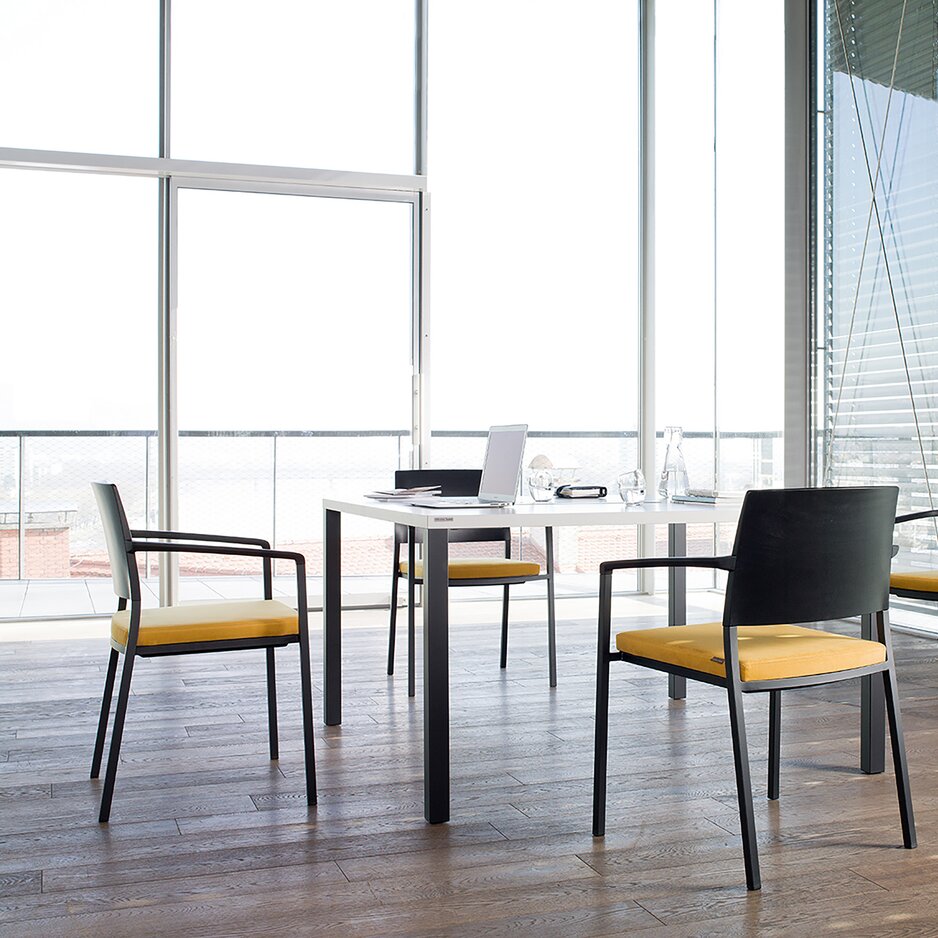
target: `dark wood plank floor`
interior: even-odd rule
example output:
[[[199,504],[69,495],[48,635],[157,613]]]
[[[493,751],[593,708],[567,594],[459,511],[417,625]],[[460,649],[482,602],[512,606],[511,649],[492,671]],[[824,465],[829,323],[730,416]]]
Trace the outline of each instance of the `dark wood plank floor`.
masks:
[[[852,684],[785,694],[781,801],[765,801],[766,698],[746,700],[764,886],[758,895],[745,891],[724,697],[714,688],[692,684],[687,702],[668,702],[662,677],[623,665],[614,668],[608,833],[603,841],[590,837],[595,620],[565,618],[561,602],[559,688],[548,690],[543,626],[530,621],[513,624],[509,670],[498,672],[496,625],[454,625],[452,663],[453,822],[431,827],[423,822],[421,699],[407,700],[405,673],[386,677],[384,612],[369,613],[376,625],[346,630],[345,723],[326,729],[316,696],[320,804],[307,810],[303,795],[295,648],[280,653],[281,760],[267,760],[263,657],[244,653],[138,663],[111,824],[97,825],[98,783],[86,778],[107,651],[105,640],[41,641],[0,645],[0,935],[232,936],[237,935],[432,936],[673,934],[938,935],[938,643],[901,635],[896,642],[920,848],[902,850],[893,775],[866,777],[858,772],[858,687]],[[314,639],[314,675],[320,674],[320,644]],[[514,606],[527,619],[541,607]]]

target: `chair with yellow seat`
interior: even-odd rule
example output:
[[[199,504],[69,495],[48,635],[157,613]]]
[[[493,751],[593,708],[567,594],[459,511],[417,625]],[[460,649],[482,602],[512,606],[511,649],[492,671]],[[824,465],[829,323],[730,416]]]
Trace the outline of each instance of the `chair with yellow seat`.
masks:
[[[743,693],[769,693],[769,799],[778,798],[779,785],[781,691],[869,676],[884,683],[904,845],[913,849],[916,839],[887,612],[893,519],[898,491],[895,487],[850,488],[765,490],[748,492],[743,503],[732,554],[723,557],[665,558],[607,562],[600,565],[600,599],[594,765],[593,834],[602,837],[605,826],[610,661],[623,661],[712,684],[727,690],[747,885],[750,890],[761,886],[742,698]],[[707,567],[728,572],[722,622],[619,632],[610,651],[612,579],[618,569],[660,567]],[[876,622],[877,642],[798,625],[868,615]]]
[[[896,570],[890,574],[890,592],[897,597],[910,599],[930,601],[938,601],[938,570],[924,570],[910,571]],[[938,509],[931,509],[895,517],[895,523],[899,524],[932,518],[938,518]]]
[[[448,586],[453,587],[484,586],[498,585],[503,586],[501,633],[500,668],[507,667],[509,591],[511,585],[537,580],[547,580],[549,681],[552,688],[557,684],[552,530],[548,528],[545,533],[546,572],[542,572],[540,563],[511,558],[511,532],[509,528],[493,529],[457,529],[448,531],[449,543],[497,543],[503,545],[503,556],[485,556],[450,558]],[[394,674],[398,585],[401,578],[408,580],[408,695],[415,695],[415,586],[422,585],[422,561],[416,557],[415,545],[421,543],[422,531],[396,524],[394,535],[388,659],[387,674]],[[427,470],[400,470],[395,473],[395,487],[441,486],[441,494],[448,496],[474,496],[478,494],[482,470]],[[401,560],[401,547],[408,544],[408,560]]]
[[[111,619],[111,647],[91,769],[91,779],[99,776],[119,655],[124,657],[99,816],[101,823],[109,818],[135,658],[233,650],[264,649],[266,653],[269,748],[271,760],[279,758],[274,650],[292,643],[299,644],[307,803],[316,804],[316,790],[305,562],[302,554],[271,549],[267,540],[151,530],[130,530],[116,485],[108,483],[92,483],[103,524],[115,592],[118,597],[118,610]],[[149,551],[221,554],[262,559],[264,598],[256,600],[203,603],[143,610],[136,554]],[[272,560],[289,560],[295,564],[298,596],[298,610],[272,598]]]

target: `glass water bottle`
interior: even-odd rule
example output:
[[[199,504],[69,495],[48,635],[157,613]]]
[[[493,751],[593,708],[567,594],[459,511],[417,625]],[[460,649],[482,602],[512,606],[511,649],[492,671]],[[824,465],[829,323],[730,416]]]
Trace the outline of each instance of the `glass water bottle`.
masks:
[[[665,432],[667,440],[667,448],[658,488],[659,494],[669,500],[676,496],[687,495],[688,479],[685,459],[681,448],[683,440],[683,429],[678,426],[665,427]]]

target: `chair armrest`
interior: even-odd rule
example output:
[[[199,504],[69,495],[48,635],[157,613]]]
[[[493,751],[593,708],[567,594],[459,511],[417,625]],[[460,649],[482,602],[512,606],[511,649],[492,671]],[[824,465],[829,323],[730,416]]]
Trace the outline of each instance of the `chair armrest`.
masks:
[[[898,524],[910,521],[934,517],[938,517],[938,509],[932,509],[895,517],[895,523]]]
[[[736,560],[734,556],[724,556],[720,557],[686,557],[642,558],[629,560],[609,561],[600,563],[600,575],[606,575],[616,570],[659,567],[698,567],[718,569],[729,571],[735,570]]]
[[[144,529],[146,530],[131,530],[131,536],[136,539],[155,538],[181,540],[189,540],[220,543],[243,544],[255,545],[270,550],[270,542],[264,539],[239,537],[209,534],[202,534],[155,530]]]
[[[243,556],[261,558],[264,562],[264,587],[265,599],[272,599],[272,560],[277,559],[293,561],[296,566],[297,598],[297,610],[300,633],[300,641],[308,646],[308,608],[306,574],[306,558],[302,553],[258,547],[240,547],[221,544],[212,545],[164,542],[154,545],[151,541],[133,541],[125,542],[125,548],[128,553],[146,552],[157,549],[161,552]],[[214,540],[217,536],[207,536]]]
[[[145,541],[131,541],[126,543],[126,549],[130,552],[152,551],[184,553],[198,553],[255,557],[265,559],[276,559],[291,560],[299,566],[305,567],[306,557],[301,553],[265,548],[227,546],[222,544],[216,546],[182,543],[160,543],[156,545]]]
[[[598,667],[603,668],[608,660],[611,631],[613,590],[612,585],[612,573],[617,570],[662,567],[670,568],[689,567],[719,569],[730,571],[735,569],[736,559],[733,555],[719,557],[676,557],[644,558],[604,562],[600,564],[598,635]]]

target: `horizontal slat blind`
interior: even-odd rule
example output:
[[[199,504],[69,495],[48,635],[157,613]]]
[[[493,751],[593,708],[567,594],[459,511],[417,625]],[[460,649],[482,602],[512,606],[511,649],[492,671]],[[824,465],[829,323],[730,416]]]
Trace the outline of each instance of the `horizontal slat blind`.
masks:
[[[825,191],[824,247],[823,478],[829,484],[897,483],[900,487],[900,512],[938,507],[938,87],[938,0],[827,0],[827,55],[824,187]],[[897,531],[898,541],[913,563],[938,565],[938,524],[929,521],[905,526]]]

